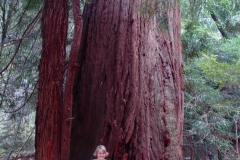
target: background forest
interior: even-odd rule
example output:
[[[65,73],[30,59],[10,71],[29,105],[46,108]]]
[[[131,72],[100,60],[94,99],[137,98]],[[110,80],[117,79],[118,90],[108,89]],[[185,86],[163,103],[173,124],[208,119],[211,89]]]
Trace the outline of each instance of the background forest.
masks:
[[[240,121],[240,90],[239,86],[240,80],[240,6],[239,0],[181,0],[182,24],[182,51],[184,63],[185,101],[184,107],[185,109],[183,147],[185,158],[198,159],[205,156],[216,159],[239,159],[240,155],[239,151]],[[38,0],[21,0],[17,1],[7,0],[2,0],[0,4],[0,42],[0,122],[0,158],[8,159],[13,156],[30,155],[34,153],[34,149],[35,113],[37,101],[37,94],[38,66],[41,53],[41,39],[40,26],[42,1]],[[73,24],[73,19],[69,19],[68,44],[70,48],[72,40]]]

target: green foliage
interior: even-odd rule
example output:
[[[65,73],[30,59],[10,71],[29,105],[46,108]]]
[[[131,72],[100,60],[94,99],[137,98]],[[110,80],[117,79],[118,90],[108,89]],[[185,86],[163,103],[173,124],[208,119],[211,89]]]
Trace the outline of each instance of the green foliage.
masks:
[[[233,127],[235,120],[240,118],[240,112],[239,108],[240,102],[240,91],[239,84],[240,66],[239,62],[240,58],[239,21],[239,10],[239,5],[230,0],[223,0],[217,1],[213,0],[207,1],[203,0],[199,1],[194,0],[182,1],[182,32],[183,56],[185,63],[184,69],[185,87],[185,101],[184,136],[185,143],[190,142],[190,145],[197,146],[198,153],[206,154],[201,150],[212,150],[214,155],[219,152],[226,157],[236,153],[234,149],[234,142],[237,136],[233,130]],[[223,36],[225,31],[227,38]]]
[[[4,156],[5,159],[9,159],[9,156],[19,154],[23,154],[29,152],[34,152],[34,133],[29,137],[30,133],[34,130],[35,112],[37,95],[36,92],[36,85],[38,77],[38,64],[40,56],[41,42],[39,31],[40,27],[39,23],[36,23],[35,26],[26,31],[26,29],[35,17],[40,8],[42,1],[31,0],[33,1],[6,1],[5,5],[1,5],[0,12],[1,15],[0,20],[2,24],[0,27],[0,36],[1,40],[0,45],[0,105],[0,140],[1,138],[0,147],[0,157]]]
[[[200,59],[197,64],[197,68],[198,66],[202,71],[204,75],[206,80],[212,84],[210,85],[217,86],[221,89],[224,87],[229,87],[228,85],[238,84],[239,82],[240,69],[240,65],[239,61],[233,60],[237,62],[235,63],[230,63],[230,64],[226,62],[218,62],[217,59],[217,55],[204,55],[203,53],[203,58]]]
[[[34,11],[32,12],[39,10],[43,3],[43,1],[41,0],[22,0],[23,9],[24,8],[25,8],[29,11]]]
[[[211,144],[220,149],[223,153],[228,152],[232,150],[231,143],[230,141],[226,140],[231,129],[231,124],[232,124],[230,120],[225,118],[228,113],[229,109],[233,108],[228,108],[224,105],[225,101],[222,97],[220,90],[213,87],[209,85],[204,77],[201,73],[201,69],[192,66],[185,68],[186,83],[185,96],[185,114],[184,129],[185,133],[191,134],[192,139],[195,143],[204,145],[207,144]]]
[[[209,28],[202,26],[199,24],[193,24],[186,21],[183,21],[182,24],[183,27],[182,32],[182,41],[183,53],[183,57],[186,62],[189,58],[191,59],[197,57],[198,57],[203,53],[201,52],[205,52],[210,48],[213,46],[212,42],[217,40],[217,35],[212,32]],[[191,43],[188,42],[190,41]]]
[[[166,0],[168,1],[162,0],[157,0],[151,1],[145,0],[141,2],[139,6],[141,11],[140,14],[143,17],[149,20],[150,19],[154,18],[155,16],[158,24],[158,29],[160,29],[162,31],[167,31],[169,30],[169,26],[167,18],[168,18],[167,15],[168,10],[172,5],[176,5],[177,3],[177,1],[173,0]]]

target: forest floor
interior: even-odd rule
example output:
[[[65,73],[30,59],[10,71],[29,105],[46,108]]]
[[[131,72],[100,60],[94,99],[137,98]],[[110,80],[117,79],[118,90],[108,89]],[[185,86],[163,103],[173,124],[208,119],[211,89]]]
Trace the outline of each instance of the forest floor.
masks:
[[[32,155],[20,156],[16,157],[12,157],[7,160],[34,160],[34,154]],[[4,156],[3,158],[0,154],[0,160],[4,160]]]

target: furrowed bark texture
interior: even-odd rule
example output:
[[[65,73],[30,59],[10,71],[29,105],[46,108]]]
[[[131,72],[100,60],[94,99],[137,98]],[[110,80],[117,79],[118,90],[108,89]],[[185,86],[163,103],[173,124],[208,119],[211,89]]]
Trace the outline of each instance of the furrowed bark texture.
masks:
[[[74,98],[73,119],[71,146],[71,160],[84,159],[91,159],[95,148],[99,144],[104,144],[110,152],[109,159],[116,160],[128,159],[129,160],[157,160],[161,159],[178,160],[182,159],[182,153],[181,149],[182,141],[183,110],[182,71],[181,52],[180,29],[180,16],[179,1],[166,8],[166,22],[168,25],[168,30],[162,30],[158,28],[159,24],[155,16],[148,19],[140,16],[140,0],[93,0],[92,4],[87,5],[85,9],[83,23],[83,33],[81,47],[81,55],[79,59],[80,66],[76,76]]]
[[[61,146],[61,160],[69,160],[70,156],[70,149],[71,131],[72,121],[75,117],[72,117],[72,110],[73,92],[73,88],[75,73],[76,70],[78,65],[77,60],[78,55],[80,47],[80,40],[82,28],[82,17],[80,14],[80,0],[73,0],[73,4],[74,26],[73,44],[72,45],[68,64],[67,71],[65,86],[64,100],[62,129]]]
[[[60,159],[61,137],[61,130],[63,99],[63,77],[65,65],[65,52],[67,32],[67,23],[68,13],[67,0],[45,0],[44,2],[42,22],[42,35],[43,39],[42,48],[42,55],[39,67],[39,86],[38,95],[39,93],[38,102],[36,120],[36,143],[35,147],[36,149],[35,160],[53,160]]]

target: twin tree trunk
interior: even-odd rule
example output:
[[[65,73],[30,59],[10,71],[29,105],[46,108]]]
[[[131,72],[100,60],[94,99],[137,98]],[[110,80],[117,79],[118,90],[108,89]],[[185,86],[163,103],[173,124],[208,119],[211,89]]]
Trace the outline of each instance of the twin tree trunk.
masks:
[[[83,23],[82,36],[78,38],[81,43],[79,51],[78,66],[75,78],[74,89],[73,94],[72,117],[68,117],[72,119],[71,142],[70,146],[66,146],[70,151],[70,160],[91,159],[96,146],[103,143],[107,148],[109,152],[109,159],[118,160],[154,160],[165,159],[178,160],[182,159],[182,137],[183,115],[182,65],[181,56],[180,23],[180,11],[179,2],[173,2],[166,7],[161,9],[159,15],[154,15],[147,18],[141,15],[142,7],[146,1],[136,0],[93,0],[91,4],[85,6],[85,10],[83,14]],[[56,88],[55,81],[51,81],[54,68],[40,69],[46,65],[53,65],[48,63],[55,63],[57,57],[57,53],[62,51],[56,51],[56,48],[48,47],[48,58],[43,55],[40,66],[39,100],[37,113],[36,152],[36,158],[40,159],[46,151],[54,152],[53,147],[58,148],[59,154],[47,153],[55,155],[52,159],[60,159],[58,155],[63,154],[57,143],[54,143],[58,138],[60,143],[62,134],[61,127],[62,118],[58,120],[64,107],[53,95],[61,96],[62,91]],[[165,20],[167,28],[163,29],[161,27],[159,18]],[[56,72],[59,72],[59,66],[54,66]],[[51,61],[45,61],[45,59],[54,59]],[[64,34],[62,39],[57,41],[65,40]],[[56,94],[48,94],[52,92]],[[48,122],[49,119],[53,121]],[[50,46],[55,44],[51,43]],[[47,2],[51,0],[45,0]]]

